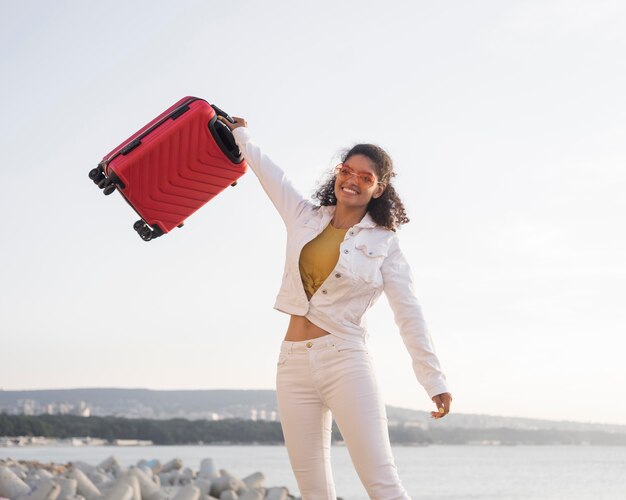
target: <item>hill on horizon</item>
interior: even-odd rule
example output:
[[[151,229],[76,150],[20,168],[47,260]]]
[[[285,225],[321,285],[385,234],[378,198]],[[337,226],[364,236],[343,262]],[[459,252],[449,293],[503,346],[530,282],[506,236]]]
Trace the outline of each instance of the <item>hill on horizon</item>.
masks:
[[[0,389],[0,412],[14,414],[25,413],[24,409],[28,408],[34,413],[59,413],[58,408],[75,408],[86,405],[93,416],[122,416],[132,418],[151,418],[164,419],[180,417],[192,420],[197,419],[228,418],[239,418],[250,419],[252,414],[269,420],[272,412],[277,412],[276,394],[274,390],[219,389],[203,390],[168,390],[113,388],[77,388],[73,389],[9,390]],[[548,429],[578,431],[591,430],[626,434],[626,425],[551,420],[478,414],[453,413],[435,423],[438,428],[453,428],[478,429],[501,428],[536,430]],[[416,425],[428,429],[433,423],[428,411],[424,411],[388,406],[387,410],[390,424]]]

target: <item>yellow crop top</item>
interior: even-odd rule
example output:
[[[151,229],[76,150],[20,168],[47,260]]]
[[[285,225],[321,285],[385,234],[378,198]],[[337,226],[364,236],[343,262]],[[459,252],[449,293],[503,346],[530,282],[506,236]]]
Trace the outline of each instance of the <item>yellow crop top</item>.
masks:
[[[347,229],[339,229],[335,228],[329,223],[325,229],[319,235],[304,246],[301,252],[299,262],[299,268],[304,288],[308,298],[312,296],[333,270],[339,258],[339,247],[345,236]]]

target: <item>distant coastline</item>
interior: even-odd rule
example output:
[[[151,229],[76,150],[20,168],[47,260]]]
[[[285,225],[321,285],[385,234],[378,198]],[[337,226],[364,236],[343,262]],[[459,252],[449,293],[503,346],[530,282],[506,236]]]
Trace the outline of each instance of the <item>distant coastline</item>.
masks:
[[[227,419],[215,421],[205,420],[190,420],[179,418],[166,420],[144,419],[132,419],[117,417],[84,417],[68,415],[48,415],[32,416],[0,414],[0,446],[6,447],[21,446],[46,446],[62,443],[67,446],[112,445],[119,446],[154,445],[252,445],[283,445],[282,429],[279,422]],[[501,446],[528,445],[583,445],[626,446],[626,434],[598,431],[583,431],[514,429],[505,427],[476,429],[468,428],[432,428],[426,429],[412,425],[401,424],[389,426],[390,439],[393,445],[478,445]],[[339,445],[343,439],[338,428],[333,422],[332,442]]]
[[[43,415],[73,415],[87,417],[119,417],[133,419],[165,420],[179,418],[191,420],[213,420],[236,419],[276,422],[280,419],[277,410],[276,394],[274,390],[241,390],[225,389],[203,390],[167,390],[100,388],[79,388],[75,389],[18,390],[0,390],[0,414],[32,416]],[[541,419],[537,418],[461,413],[455,410],[444,418],[434,421],[426,411],[387,406],[389,426],[415,426],[424,429],[492,429],[503,428],[520,430],[599,431],[626,435],[626,425],[588,422]]]

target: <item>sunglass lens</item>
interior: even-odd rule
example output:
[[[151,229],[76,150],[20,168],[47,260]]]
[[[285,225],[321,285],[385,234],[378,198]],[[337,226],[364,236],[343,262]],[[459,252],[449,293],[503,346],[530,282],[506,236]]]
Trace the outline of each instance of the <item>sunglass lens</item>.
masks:
[[[369,186],[373,185],[374,181],[374,177],[368,174],[361,174],[360,179],[363,184],[369,187]]]

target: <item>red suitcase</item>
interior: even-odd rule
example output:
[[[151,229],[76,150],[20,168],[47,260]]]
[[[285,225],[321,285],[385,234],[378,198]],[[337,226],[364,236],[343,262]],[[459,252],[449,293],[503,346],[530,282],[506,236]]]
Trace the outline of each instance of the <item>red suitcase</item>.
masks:
[[[142,218],[133,225],[143,240],[148,241],[184,224],[185,219],[230,185],[234,186],[238,178],[246,172],[247,166],[228,127],[216,118],[220,115],[233,122],[232,118],[217,107],[200,98],[188,96],[177,102],[105,156],[98,166],[89,172],[89,177],[108,195],[117,189]]]

